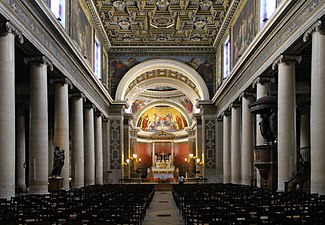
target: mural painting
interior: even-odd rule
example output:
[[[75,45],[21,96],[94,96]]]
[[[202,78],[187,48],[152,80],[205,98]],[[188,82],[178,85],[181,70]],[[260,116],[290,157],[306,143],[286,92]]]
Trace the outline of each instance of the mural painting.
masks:
[[[179,99],[179,101],[183,107],[184,107],[187,113],[191,114],[193,110],[193,105],[191,101],[186,97],[182,98],[184,99]]]
[[[171,59],[174,59],[184,63],[190,66],[194,69],[200,74],[207,85],[211,95],[213,95],[214,91],[214,83],[215,77],[212,75],[215,74],[214,61],[213,56],[175,56]],[[127,72],[131,68],[139,63],[143,62],[147,60],[153,59],[153,57],[135,56],[130,57],[126,57],[120,56],[122,57],[114,57],[110,58],[110,67],[111,83],[112,89],[111,94],[114,95],[119,82],[121,79]],[[171,58],[167,57],[162,56],[158,58]]]
[[[179,111],[174,108],[167,106],[156,106],[145,111],[140,118],[137,125],[139,127],[143,130],[155,132],[159,130],[165,130],[171,132],[182,130],[186,127],[188,126],[185,118]]]
[[[102,59],[102,79],[103,79],[102,81],[105,86],[106,88],[107,86],[108,80],[107,80],[108,64],[108,58],[106,54],[104,52]]]
[[[248,46],[252,41],[255,35],[255,1],[249,0],[247,0],[245,5],[242,11],[239,15],[233,27],[232,40],[233,38],[233,65],[235,65],[237,61],[238,61],[240,57],[247,48]]]
[[[135,114],[146,105],[149,101],[147,101],[144,99],[139,99],[135,100],[132,104],[131,109],[133,114]]]
[[[76,42],[80,49],[83,56],[85,56],[92,64],[92,53],[93,39],[92,28],[90,25],[86,15],[83,10],[81,3],[77,0],[72,0],[71,3],[71,35],[72,39]]]

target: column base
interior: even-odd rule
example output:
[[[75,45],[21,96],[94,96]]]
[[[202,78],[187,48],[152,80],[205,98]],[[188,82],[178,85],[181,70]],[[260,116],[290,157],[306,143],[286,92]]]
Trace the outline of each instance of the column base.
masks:
[[[51,192],[56,191],[63,190],[63,181],[64,179],[60,177],[50,177],[49,180],[48,191]]]

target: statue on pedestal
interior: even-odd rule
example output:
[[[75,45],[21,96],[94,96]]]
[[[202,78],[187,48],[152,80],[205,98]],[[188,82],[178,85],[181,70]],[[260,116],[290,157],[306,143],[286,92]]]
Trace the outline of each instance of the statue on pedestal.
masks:
[[[56,146],[54,152],[54,162],[52,171],[50,176],[53,177],[60,177],[62,168],[64,164],[65,156],[64,154],[65,150],[60,150],[60,147],[58,146]]]

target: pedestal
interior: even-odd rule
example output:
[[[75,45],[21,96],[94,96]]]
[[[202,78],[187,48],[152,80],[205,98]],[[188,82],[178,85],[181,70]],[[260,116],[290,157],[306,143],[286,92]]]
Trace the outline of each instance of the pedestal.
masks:
[[[49,179],[48,191],[51,192],[56,191],[63,190],[63,181],[64,179],[60,177],[52,178],[51,176]]]

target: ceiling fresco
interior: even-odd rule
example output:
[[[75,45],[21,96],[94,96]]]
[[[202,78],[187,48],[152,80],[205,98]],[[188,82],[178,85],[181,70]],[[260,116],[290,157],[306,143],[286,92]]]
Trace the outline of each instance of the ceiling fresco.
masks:
[[[220,0],[192,0],[188,1],[182,0],[123,0],[110,0],[100,1],[96,0],[95,4],[101,20],[107,33],[112,46],[202,46],[211,47],[216,38],[220,26],[224,17],[226,1]]]

